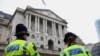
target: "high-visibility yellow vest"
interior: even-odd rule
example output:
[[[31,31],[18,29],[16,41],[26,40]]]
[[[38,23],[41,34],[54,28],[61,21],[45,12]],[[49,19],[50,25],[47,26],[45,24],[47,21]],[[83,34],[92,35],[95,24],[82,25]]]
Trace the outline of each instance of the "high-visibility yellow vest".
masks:
[[[38,52],[35,50],[35,46],[32,42],[28,42],[24,40],[15,40],[11,42],[5,49],[5,56],[40,56]]]
[[[86,47],[84,47],[80,45],[75,44],[73,45],[72,45],[68,47],[66,47],[62,52],[61,50],[60,56],[92,56],[89,51],[88,54],[86,50],[85,48]]]

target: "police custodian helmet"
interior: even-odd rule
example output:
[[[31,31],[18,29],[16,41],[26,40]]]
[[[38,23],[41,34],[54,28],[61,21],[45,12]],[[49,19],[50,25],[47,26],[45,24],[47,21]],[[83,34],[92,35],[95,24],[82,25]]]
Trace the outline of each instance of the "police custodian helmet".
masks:
[[[63,42],[64,40],[65,44],[67,40],[70,36],[72,36],[76,38],[77,38],[77,35],[71,32],[69,32],[65,34]]]
[[[25,26],[22,24],[17,24],[16,29],[15,36],[17,36],[21,34],[25,34],[24,33],[28,35],[29,37],[29,33],[26,27],[27,26]]]

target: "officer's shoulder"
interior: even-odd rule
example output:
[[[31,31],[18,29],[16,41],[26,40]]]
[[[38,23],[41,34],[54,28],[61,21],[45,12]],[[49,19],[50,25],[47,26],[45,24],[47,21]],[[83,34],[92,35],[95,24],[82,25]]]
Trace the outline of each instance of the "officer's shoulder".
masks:
[[[28,41],[25,42],[28,42],[29,45],[36,45],[32,42]]]
[[[34,43],[33,42],[29,42],[29,45],[33,47],[34,50],[38,50],[37,49]]]
[[[79,47],[85,49],[83,48],[87,48],[85,46],[81,45],[79,45]]]

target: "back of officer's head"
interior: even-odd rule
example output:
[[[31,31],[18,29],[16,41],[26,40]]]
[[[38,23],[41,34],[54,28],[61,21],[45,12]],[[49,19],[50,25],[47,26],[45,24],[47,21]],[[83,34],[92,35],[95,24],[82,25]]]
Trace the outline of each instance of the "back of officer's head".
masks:
[[[64,39],[64,43],[67,44],[67,43],[71,43],[75,42],[75,40],[77,37],[77,35],[71,32],[69,32],[65,34]]]
[[[16,30],[15,35],[17,38],[18,39],[23,39],[24,41],[24,35],[30,36],[29,35],[28,31],[26,27],[27,26],[25,26],[22,24],[17,24],[16,26]]]

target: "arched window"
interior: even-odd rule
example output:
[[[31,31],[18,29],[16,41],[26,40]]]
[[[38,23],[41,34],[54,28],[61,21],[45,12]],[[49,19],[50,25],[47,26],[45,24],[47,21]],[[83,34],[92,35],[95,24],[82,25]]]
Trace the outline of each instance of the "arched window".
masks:
[[[42,45],[39,46],[41,47],[39,48],[44,49],[44,46]]]

